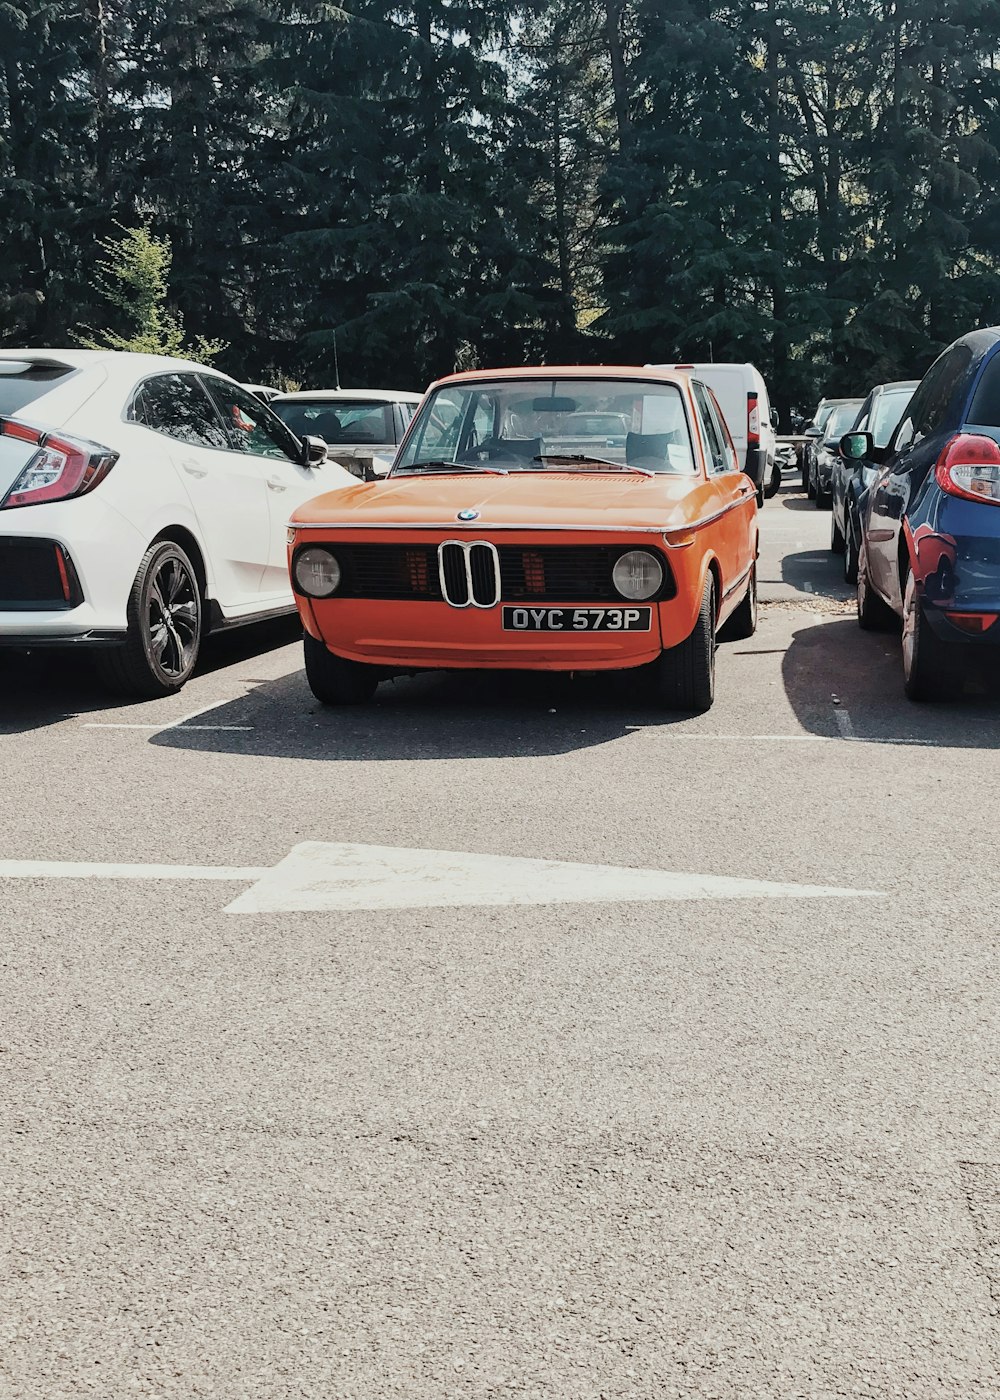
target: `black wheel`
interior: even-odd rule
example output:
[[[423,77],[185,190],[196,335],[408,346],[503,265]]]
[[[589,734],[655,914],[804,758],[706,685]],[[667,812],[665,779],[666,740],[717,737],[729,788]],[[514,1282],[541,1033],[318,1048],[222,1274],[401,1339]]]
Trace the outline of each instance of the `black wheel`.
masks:
[[[667,708],[701,713],[707,711],[714,702],[716,641],[715,626],[715,588],[711,575],[706,582],[698,616],[691,634],[681,644],[663,651],[652,667],[654,690],[657,700]]]
[[[902,631],[902,656],[905,693],[910,700],[918,702],[945,698],[954,693],[960,675],[956,648],[950,646],[935,634],[923,611],[911,568],[907,573],[904,591]]]
[[[815,487],[807,460],[803,467],[803,484],[806,490],[807,497],[811,499],[815,499]]]
[[[856,585],[858,578],[858,543],[856,527],[848,513],[844,553],[844,577],[846,582]]]
[[[831,514],[831,540],[830,547],[832,552],[839,554],[845,553],[845,537],[837,523],[835,512]]]
[[[857,589],[857,617],[860,628],[867,631],[888,631],[896,625],[896,616],[888,605],[873,589],[868,576],[865,546],[862,539],[858,568]]]
[[[756,563],[751,570],[745,597],[718,633],[718,641],[723,642],[742,640],[753,636],[757,628],[758,616],[758,603]]]
[[[764,496],[769,499],[774,497],[780,489],[782,482],[782,472],[780,460],[775,456],[770,477],[767,482],[764,489]]]
[[[203,602],[196,572],[185,551],[172,541],[153,543],[142,559],[131,590],[127,607],[128,628],[125,645],[94,654],[98,670],[105,683],[120,694],[144,698],[164,697],[180,690],[193,672],[199,652],[203,630]]]
[[[823,490],[818,481],[817,482],[812,493],[815,504],[816,510],[826,510],[832,508],[832,492],[829,490]]]
[[[304,636],[304,655],[307,680],[314,696],[324,704],[341,706],[363,704],[372,698],[379,682],[379,674],[376,668],[338,656],[306,632]]]

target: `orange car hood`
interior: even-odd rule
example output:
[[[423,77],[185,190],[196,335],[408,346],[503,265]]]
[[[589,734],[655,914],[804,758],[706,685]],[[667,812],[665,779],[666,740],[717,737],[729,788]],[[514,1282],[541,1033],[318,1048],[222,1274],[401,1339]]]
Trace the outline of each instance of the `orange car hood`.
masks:
[[[298,508],[292,518],[292,524],[397,526],[460,528],[572,526],[606,529],[648,527],[657,529],[685,527],[704,512],[709,485],[701,476],[642,475],[627,473],[560,473],[550,470],[544,473],[513,473],[509,476],[477,475],[453,476],[437,475],[393,477],[349,487],[314,498]],[[473,521],[458,521],[458,511],[475,510],[479,514]]]

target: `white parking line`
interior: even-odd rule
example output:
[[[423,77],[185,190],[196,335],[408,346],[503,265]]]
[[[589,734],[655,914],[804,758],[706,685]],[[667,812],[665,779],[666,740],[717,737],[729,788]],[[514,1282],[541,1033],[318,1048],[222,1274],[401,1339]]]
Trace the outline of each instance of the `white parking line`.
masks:
[[[214,867],[147,864],[57,861],[9,860],[0,862],[0,879],[74,878],[78,879],[153,880],[200,880],[257,881],[269,872],[267,868],[249,867]]]
[[[871,744],[938,747],[938,741],[896,736],[860,737],[855,734],[851,725],[851,733],[838,735],[798,734],[749,734],[700,732],[660,734],[665,738],[690,741],[716,740],[734,742],[769,742],[840,743],[844,737],[860,744]],[[648,730],[662,730],[662,725],[625,725],[626,731],[636,732]]]
[[[190,731],[250,731],[255,727],[247,725],[199,725],[185,724],[182,720],[177,722],[165,725],[122,723],[86,723],[82,727],[90,729],[117,730],[132,730],[152,732],[160,732],[180,728]]]
[[[217,699],[176,720],[165,723],[157,724],[117,722],[87,722],[82,727],[90,729],[119,729],[158,732],[184,727],[195,730],[230,731],[243,731],[252,730],[254,726],[244,725],[193,725],[188,722],[229,702],[225,699]]]
[[[837,707],[834,712],[835,714],[835,720],[841,736],[844,740],[855,740],[857,739],[849,713],[845,710]]]

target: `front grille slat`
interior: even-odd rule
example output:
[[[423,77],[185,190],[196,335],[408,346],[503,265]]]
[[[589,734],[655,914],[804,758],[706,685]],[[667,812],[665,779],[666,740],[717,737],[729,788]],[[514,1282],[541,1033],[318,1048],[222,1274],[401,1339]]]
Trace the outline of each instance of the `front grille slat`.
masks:
[[[442,566],[450,604],[461,607],[470,604],[464,551],[459,544],[445,543],[440,566],[437,545],[352,543],[330,545],[340,562],[344,580],[337,596],[372,599],[442,601],[440,574]],[[630,546],[582,545],[497,545],[501,581],[500,602],[597,603],[622,601],[611,579],[615,561]],[[470,564],[473,585],[472,602],[487,606],[494,602],[495,578],[492,551],[471,541]],[[665,586],[660,597],[673,597],[674,586],[668,561],[660,551],[655,551],[665,570]]]
[[[465,607],[469,601],[469,580],[466,573],[465,551],[458,544],[445,544],[440,547],[441,567],[443,578],[444,593],[447,600],[453,607]]]
[[[469,554],[473,601],[482,606],[492,606],[499,602],[496,577],[495,556],[493,550],[482,545],[472,544]]]

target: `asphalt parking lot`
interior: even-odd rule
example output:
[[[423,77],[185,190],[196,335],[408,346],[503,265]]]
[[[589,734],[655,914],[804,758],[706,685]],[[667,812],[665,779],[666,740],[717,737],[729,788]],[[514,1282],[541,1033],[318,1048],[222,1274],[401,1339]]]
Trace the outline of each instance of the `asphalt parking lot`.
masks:
[[[987,676],[957,702],[920,708],[903,699],[897,636],[860,633],[828,544],[829,520],[789,484],[762,514],[761,624],[754,638],[721,649],[716,707],[694,720],[652,711],[625,677],[430,676],[384,685],[368,709],[324,712],[306,687],[294,626],[281,624],[219,641],[180,697],[145,704],[111,705],[79,658],[0,656],[0,908],[2,912],[0,1394],[6,1397],[442,1397],[907,1397],[954,1400],[998,1394],[1000,1278],[996,839],[1000,697]]]

